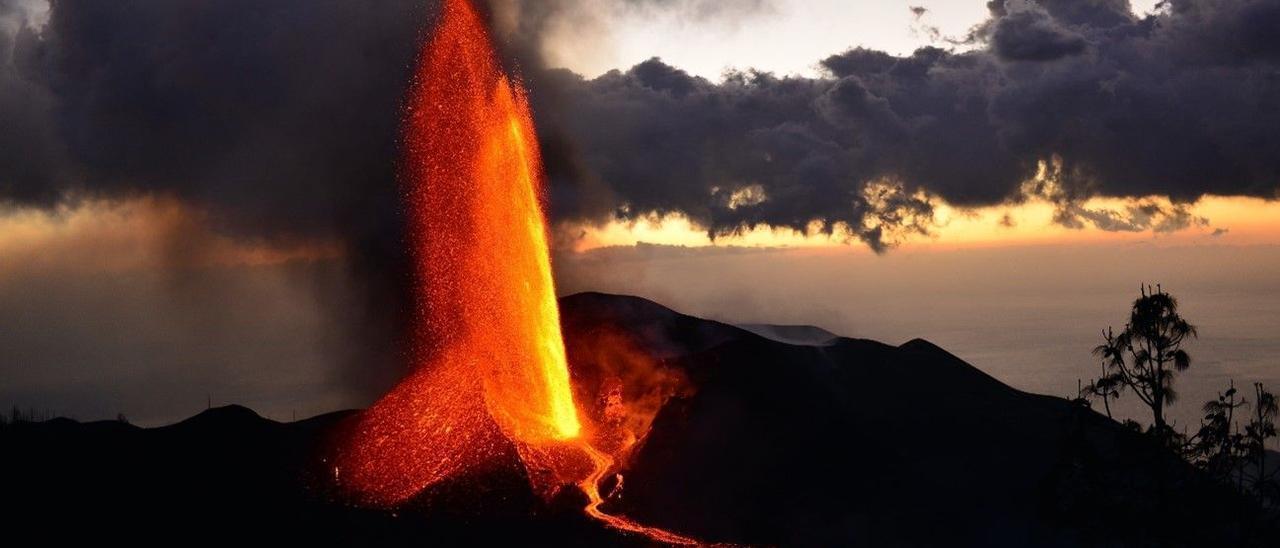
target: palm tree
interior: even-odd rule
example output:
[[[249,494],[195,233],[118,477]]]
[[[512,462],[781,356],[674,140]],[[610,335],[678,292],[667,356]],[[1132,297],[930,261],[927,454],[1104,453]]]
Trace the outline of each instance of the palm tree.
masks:
[[[1112,389],[1116,396],[1124,387],[1130,390],[1152,411],[1153,423],[1152,431],[1161,436],[1172,438],[1172,431],[1165,419],[1164,408],[1172,404],[1177,395],[1173,385],[1176,374],[1190,368],[1191,358],[1181,345],[1187,338],[1196,336],[1196,328],[1179,315],[1177,300],[1157,286],[1142,286],[1141,297],[1134,301],[1128,323],[1118,335],[1109,327],[1103,334],[1105,342],[1094,349],[1094,353],[1101,357],[1106,374],[1095,383]]]

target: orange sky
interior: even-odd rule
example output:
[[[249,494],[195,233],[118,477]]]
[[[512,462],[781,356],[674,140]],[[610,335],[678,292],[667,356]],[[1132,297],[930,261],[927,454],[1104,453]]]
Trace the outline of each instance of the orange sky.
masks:
[[[1108,232],[1090,225],[1077,229],[1069,228],[1053,221],[1054,206],[1044,199],[1031,199],[1024,203],[971,209],[958,209],[941,202],[936,209],[931,235],[906,234],[901,236],[899,247],[910,249],[981,247],[986,246],[1109,243],[1145,240],[1182,245],[1210,242],[1237,245],[1280,244],[1280,202],[1250,198],[1207,196],[1189,207],[1193,216],[1208,219],[1208,225],[1193,226],[1172,233],[1138,232]],[[703,230],[681,215],[670,215],[637,222],[616,221],[600,225],[561,224],[560,228],[573,250],[582,251],[602,247],[634,244],[638,242],[689,246],[726,245],[756,247],[829,247],[845,245],[844,237],[806,236],[787,229],[758,228],[740,236],[719,237],[713,242]],[[1097,198],[1084,203],[1084,207],[1119,210],[1138,201]],[[1168,200],[1148,198],[1143,200],[1168,205]],[[864,246],[855,244],[860,250],[867,251]]]
[[[8,265],[87,268],[102,271],[170,266],[178,259],[192,266],[263,265],[299,260],[335,258],[343,253],[340,245],[333,242],[287,242],[247,241],[216,233],[207,226],[204,215],[168,198],[140,198],[122,201],[84,200],[49,211],[0,206],[0,254]],[[1280,202],[1249,198],[1208,196],[1189,206],[1190,213],[1209,222],[1170,233],[1143,232],[1108,232],[1089,225],[1075,230],[1053,222],[1054,205],[1043,199],[1029,199],[1023,203],[965,210],[938,203],[930,235],[898,234],[899,250],[927,251],[1001,246],[1080,245],[1142,241],[1168,245],[1239,245],[1280,244]],[[709,239],[705,231],[678,214],[634,222],[616,221],[600,225],[558,224],[558,247],[579,252],[604,247],[645,243],[689,246],[800,247],[858,253],[871,253],[863,243],[847,243],[841,236],[806,236],[787,229],[758,228],[741,235]],[[1084,207],[1122,209],[1133,200],[1092,199]]]

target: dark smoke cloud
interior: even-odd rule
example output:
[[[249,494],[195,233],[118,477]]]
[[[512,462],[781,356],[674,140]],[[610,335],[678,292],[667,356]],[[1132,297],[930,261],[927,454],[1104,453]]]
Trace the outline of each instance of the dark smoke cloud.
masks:
[[[26,26],[12,40],[12,77],[41,93],[45,105],[29,116],[47,116],[38,125],[57,134],[64,157],[75,171],[61,175],[60,185],[108,195],[156,191],[219,207],[228,229],[242,229],[253,235],[285,233],[344,234],[353,211],[380,206],[365,202],[387,198],[386,193],[369,192],[393,176],[398,107],[425,15],[420,2],[387,2],[374,9],[346,2],[257,2],[241,0],[198,2],[128,0],[108,3],[53,3],[48,26],[38,30]],[[55,196],[46,171],[35,176],[3,174],[11,198],[47,198]]]
[[[394,377],[397,348],[396,334],[404,315],[399,205],[395,181],[400,103],[432,8],[417,0],[379,2],[376,6],[332,0],[177,2],[165,0],[125,0],[110,2],[51,2],[46,24],[29,17],[32,0],[0,0],[0,104],[0,200],[37,208],[80,197],[170,196],[196,205],[221,232],[243,238],[287,243],[304,238],[337,241],[346,245],[349,272],[363,303],[320,294],[350,331],[348,338],[331,341],[333,355],[350,358],[354,377],[376,392]],[[195,242],[172,246],[175,277],[182,276],[181,262]],[[174,281],[181,294],[194,284]]]
[[[28,55],[28,45],[37,40],[27,23],[31,15],[23,3],[12,0],[0,0],[0,120],[3,124],[0,134],[0,199],[48,203],[56,198],[58,191],[57,182],[61,170],[60,153],[51,119],[52,97],[42,86],[23,77],[18,62]]]

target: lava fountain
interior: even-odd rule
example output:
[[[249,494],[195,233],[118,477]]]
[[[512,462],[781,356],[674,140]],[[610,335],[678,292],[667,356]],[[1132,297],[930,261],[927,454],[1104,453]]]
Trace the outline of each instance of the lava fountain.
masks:
[[[335,472],[341,485],[364,503],[392,507],[436,483],[487,463],[508,441],[515,446],[535,487],[545,494],[563,485],[577,485],[588,495],[587,513],[616,528],[641,533],[663,542],[688,543],[692,540],[601,512],[598,483],[614,466],[616,456],[593,448],[574,401],[552,277],[541,197],[544,180],[533,123],[524,90],[502,72],[482,18],[468,0],[445,0],[437,29],[421,56],[406,108],[403,175],[414,279],[413,373],[362,414],[337,459]]]

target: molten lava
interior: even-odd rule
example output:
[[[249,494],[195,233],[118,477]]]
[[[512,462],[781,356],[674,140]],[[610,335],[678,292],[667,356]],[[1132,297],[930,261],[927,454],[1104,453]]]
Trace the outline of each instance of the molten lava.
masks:
[[[415,285],[414,371],[363,414],[336,462],[335,473],[341,485],[366,504],[395,505],[439,482],[490,462],[509,443],[515,446],[535,487],[544,493],[564,485],[578,485],[589,497],[587,513],[617,528],[642,533],[664,542],[688,543],[692,540],[603,513],[598,485],[623,453],[606,453],[593,446],[574,401],[550,265],[546,228],[540,199],[543,185],[540,156],[526,94],[506,77],[499,66],[482,19],[468,0],[445,0],[439,25],[422,55],[409,99],[404,129],[405,151],[404,177]],[[618,451],[634,446],[634,435]]]

